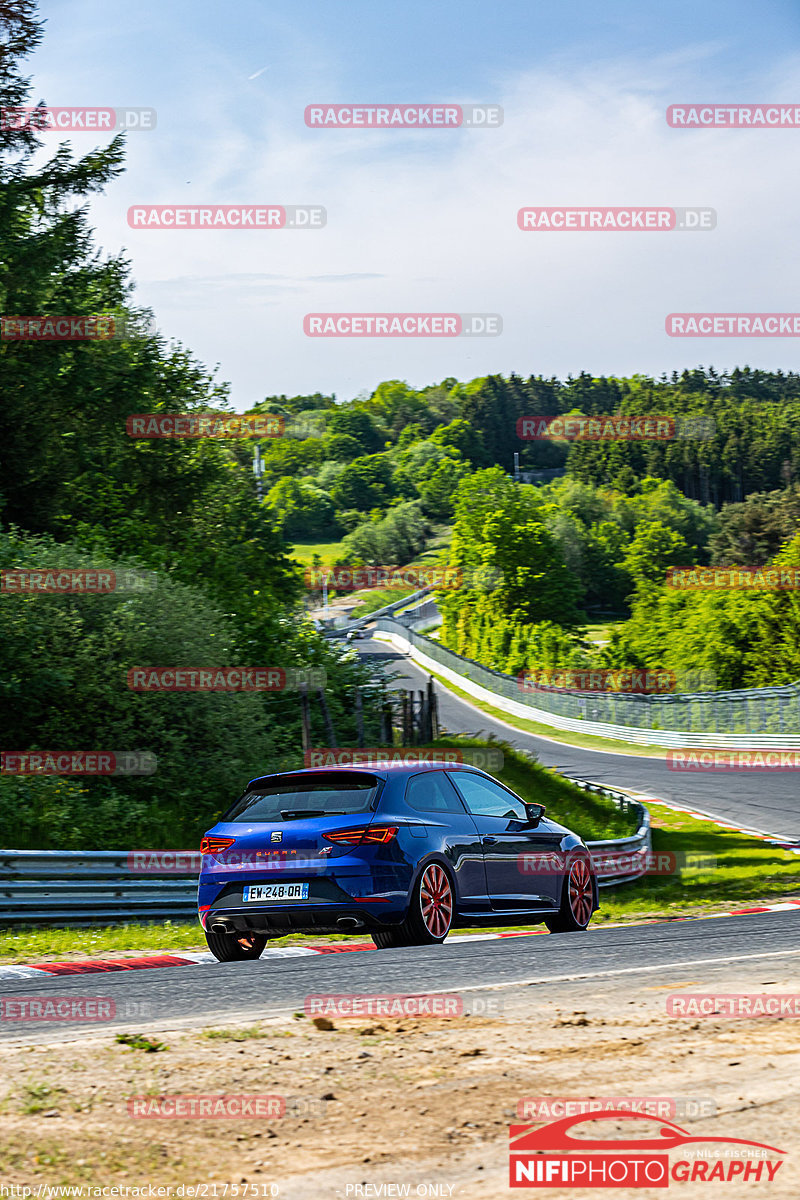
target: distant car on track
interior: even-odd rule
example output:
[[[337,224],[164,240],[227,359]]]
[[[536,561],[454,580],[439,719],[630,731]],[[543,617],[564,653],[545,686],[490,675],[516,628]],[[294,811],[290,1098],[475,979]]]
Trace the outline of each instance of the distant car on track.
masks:
[[[527,803],[484,771],[474,768],[402,763],[373,769],[360,766],[310,769],[254,778],[240,797],[203,839],[198,901],[200,918],[211,951],[221,962],[259,958],[269,938],[291,933],[368,932],[378,948],[442,943],[452,927],[544,922],[551,932],[584,931],[598,905],[597,882],[588,849],[578,836],[546,817],[544,805]]]

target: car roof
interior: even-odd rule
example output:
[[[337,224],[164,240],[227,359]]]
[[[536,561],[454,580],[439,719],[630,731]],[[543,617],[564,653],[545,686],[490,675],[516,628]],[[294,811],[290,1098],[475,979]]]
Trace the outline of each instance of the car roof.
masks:
[[[467,771],[486,778],[492,778],[487,772],[467,764],[438,762],[419,762],[415,763],[393,762],[378,766],[366,761],[362,764],[333,764],[329,766],[310,768],[293,771],[275,772],[267,775],[251,778],[248,786],[269,781],[276,778],[309,778],[336,773],[370,774],[378,778],[387,779],[391,777],[399,777],[408,776],[429,770],[450,770]]]

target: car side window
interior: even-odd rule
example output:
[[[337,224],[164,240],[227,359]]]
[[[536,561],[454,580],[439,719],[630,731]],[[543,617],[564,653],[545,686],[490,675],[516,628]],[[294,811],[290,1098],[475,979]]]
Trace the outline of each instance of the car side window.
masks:
[[[464,799],[468,809],[474,815],[490,816],[523,821],[528,821],[524,804],[495,782],[466,772],[456,772],[453,777]]]
[[[407,784],[405,797],[407,805],[418,811],[440,813],[464,813],[464,808],[454,787],[443,771],[425,771],[410,778]]]

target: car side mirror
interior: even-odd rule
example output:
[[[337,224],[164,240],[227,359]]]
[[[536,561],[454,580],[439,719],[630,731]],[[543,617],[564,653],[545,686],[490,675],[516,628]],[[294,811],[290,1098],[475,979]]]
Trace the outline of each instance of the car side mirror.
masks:
[[[546,812],[546,808],[543,804],[533,803],[526,803],[525,808],[528,822],[531,827],[536,827],[544,816]]]

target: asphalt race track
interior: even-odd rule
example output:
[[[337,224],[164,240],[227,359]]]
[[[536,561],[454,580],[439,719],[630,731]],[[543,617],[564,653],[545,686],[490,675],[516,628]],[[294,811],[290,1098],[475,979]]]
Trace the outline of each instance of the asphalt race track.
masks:
[[[226,964],[205,961],[191,965],[82,975],[52,976],[31,971],[29,978],[0,973],[2,1000],[93,997],[113,1001],[114,1014],[108,1022],[16,1020],[5,1014],[0,1026],[0,1040],[28,1043],[72,1041],[116,1030],[173,1030],[255,1019],[284,1019],[303,1009],[308,995],[347,993],[388,995],[399,994],[457,993],[464,997],[503,997],[504,1010],[528,1020],[532,1011],[614,995],[622,1005],[635,997],[661,1001],[665,988],[684,986],[687,980],[742,990],[744,984],[796,977],[800,961],[800,910],[611,927],[593,926],[586,935],[513,936],[496,940],[456,933],[442,946],[304,956],[269,949],[257,962]],[[450,731],[496,735],[539,754],[542,761],[564,772],[690,804],[726,819],[793,838],[800,833],[794,778],[790,774],[761,777],[738,775],[682,777],[680,791],[663,761],[568,748],[512,729],[472,708],[437,685],[441,721]],[[364,641],[358,649],[378,658],[408,687],[420,688],[426,674],[381,642]]]
[[[526,936],[487,941],[468,935],[456,936],[440,946],[303,957],[265,957],[253,963],[205,963],[183,967],[66,977],[0,978],[2,999],[102,997],[114,1001],[116,1015],[110,1022],[93,1023],[2,1020],[0,1038],[29,1044],[68,1041],[114,1030],[156,1028],[163,1031],[233,1021],[286,1017],[303,1009],[306,996],[324,994],[395,994],[458,993],[477,997],[502,996],[506,1013],[579,1001],[581,997],[618,994],[621,1004],[650,992],[662,999],[670,986],[681,986],[689,979],[741,991],[749,976],[754,982],[796,976],[800,961],[800,912],[778,912],[624,927],[596,927],[585,934]]]
[[[775,772],[676,773],[668,769],[665,759],[587,750],[558,743],[517,730],[471,706],[437,683],[440,724],[452,732],[485,736],[490,733],[517,747],[536,752],[541,762],[557,769],[565,775],[589,779],[611,786],[630,789],[679,804],[688,804],[702,811],[739,825],[790,840],[800,840],[800,780],[795,772]],[[356,644],[361,654],[380,661],[389,673],[398,674],[397,685],[418,690],[426,685],[428,674],[384,641],[365,640]]]

